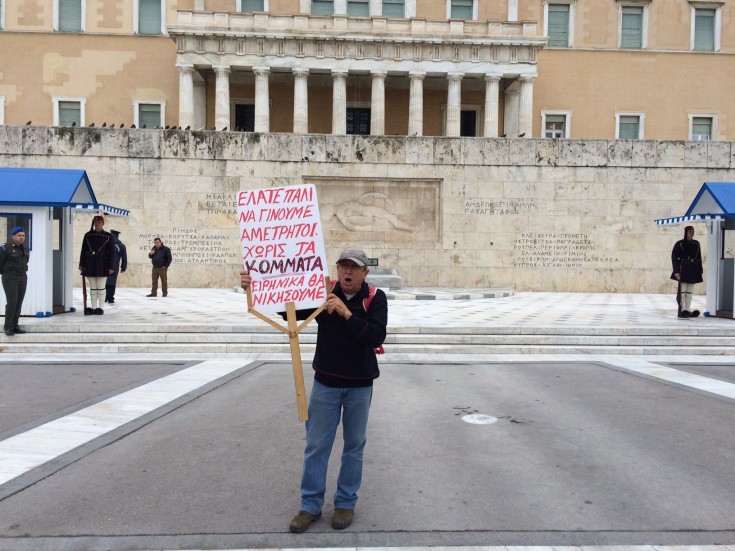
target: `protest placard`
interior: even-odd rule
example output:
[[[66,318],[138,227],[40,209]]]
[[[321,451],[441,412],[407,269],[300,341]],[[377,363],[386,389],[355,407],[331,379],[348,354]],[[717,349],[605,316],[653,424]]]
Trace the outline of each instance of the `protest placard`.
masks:
[[[325,276],[329,274],[327,264],[316,190],[313,184],[240,191],[237,200],[243,264],[252,277],[252,307],[262,313],[285,312],[287,303],[294,302],[296,309],[317,308],[323,304],[326,298]]]

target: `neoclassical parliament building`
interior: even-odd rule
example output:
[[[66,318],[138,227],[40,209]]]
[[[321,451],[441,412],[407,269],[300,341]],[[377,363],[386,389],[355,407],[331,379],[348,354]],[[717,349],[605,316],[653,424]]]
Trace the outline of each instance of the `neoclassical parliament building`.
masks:
[[[683,0],[117,0],[0,0],[0,124],[13,125],[161,127],[257,132],[429,136],[685,140],[732,140],[735,135],[735,1]]]
[[[159,235],[175,252],[173,286],[230,286],[242,260],[234,201],[239,190],[310,183],[317,187],[328,259],[358,242],[381,269],[394,270],[406,286],[509,287],[519,291],[671,292],[670,254],[681,228],[655,226],[654,220],[682,215],[704,181],[735,182],[735,0],[0,0],[0,166],[86,169],[100,200],[130,211],[130,218],[113,221],[128,246],[129,264],[123,284],[145,287],[150,279],[149,241]],[[75,234],[89,229],[88,215],[77,213],[73,219]]]

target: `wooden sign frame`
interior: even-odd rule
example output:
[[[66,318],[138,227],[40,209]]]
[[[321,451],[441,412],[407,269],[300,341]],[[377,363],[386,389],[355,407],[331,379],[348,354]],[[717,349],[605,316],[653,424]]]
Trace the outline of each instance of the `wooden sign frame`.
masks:
[[[316,316],[324,310],[327,301],[319,307],[306,319],[299,326],[297,321],[295,302],[286,302],[286,316],[287,326],[285,327],[253,307],[251,287],[246,288],[248,312],[268,323],[278,330],[288,335],[292,361],[299,421],[308,421],[308,410],[300,349],[299,334]],[[327,295],[331,294],[332,288],[331,281],[328,275],[324,276]]]

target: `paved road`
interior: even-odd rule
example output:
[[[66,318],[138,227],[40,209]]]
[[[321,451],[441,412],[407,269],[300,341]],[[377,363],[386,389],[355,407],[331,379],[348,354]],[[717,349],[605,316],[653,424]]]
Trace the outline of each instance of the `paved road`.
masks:
[[[430,355],[399,362],[383,357],[372,410],[364,479],[354,525],[341,533],[330,528],[331,505],[324,507],[325,518],[300,535],[288,534],[287,523],[298,508],[298,486],[304,434],[296,412],[291,368],[288,362],[239,357],[192,361],[133,358],[103,360],[92,354],[49,362],[40,356],[0,360],[0,549],[27,550],[90,549],[243,549],[432,547],[595,546],[710,546],[735,551],[735,375],[735,362],[726,357],[691,357],[673,364],[634,356],[520,355],[435,362]]]
[[[132,419],[0,486],[0,547],[11,549],[78,549],[355,547],[398,546],[721,544],[735,542],[735,442],[732,436],[734,401],[647,378],[600,363],[386,364],[376,389],[363,489],[354,525],[345,532],[334,532],[325,519],[300,536],[287,533],[287,522],[298,506],[298,483],[304,432],[295,412],[290,365],[258,363],[238,367]],[[1,365],[2,376],[29,370],[37,386],[19,384],[14,395],[3,394],[4,437],[24,436],[34,424],[76,414],[127,391],[130,404],[145,402],[143,388],[164,376],[191,378],[221,367],[203,363],[191,365]],[[56,391],[65,386],[58,373],[74,371],[74,395],[63,401]],[[97,388],[110,372],[118,382]],[[492,423],[469,423],[467,415]],[[51,395],[45,406],[38,398]]]

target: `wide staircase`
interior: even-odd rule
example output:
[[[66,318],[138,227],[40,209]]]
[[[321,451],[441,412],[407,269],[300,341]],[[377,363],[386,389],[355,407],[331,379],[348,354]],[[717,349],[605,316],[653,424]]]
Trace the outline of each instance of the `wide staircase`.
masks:
[[[391,327],[385,345],[387,361],[414,354],[457,355],[493,354],[609,354],[664,355],[735,355],[735,324],[731,327],[699,329],[695,326],[666,328],[646,327],[616,328],[594,327],[434,327]],[[289,338],[268,325],[201,325],[163,322],[155,325],[144,323],[101,323],[84,325],[40,324],[31,327],[28,333],[0,339],[0,354],[133,354],[210,355],[255,353],[266,354],[289,354]],[[309,326],[300,333],[299,340],[302,353],[313,353],[316,336],[314,326]]]
[[[389,303],[389,328],[383,361],[408,361],[419,356],[422,362],[429,355],[445,358],[500,354],[619,354],[652,355],[735,355],[735,323],[731,320],[701,316],[696,319],[677,319],[673,297],[665,295],[584,293],[515,293],[507,289],[444,289],[415,288],[387,292]],[[229,289],[175,289],[168,298],[146,298],[146,289],[118,289],[119,302],[107,309],[104,316],[85,316],[80,312],[39,319],[22,317],[20,325],[29,332],[11,337],[0,334],[0,356],[11,356],[98,355],[135,354],[191,358],[214,357],[226,354],[260,354],[266,357],[288,357],[290,353],[289,337],[247,312],[246,297]],[[313,353],[316,337],[316,323],[310,323],[299,335],[300,350],[306,358]],[[81,291],[74,303],[81,304]],[[280,317],[274,316],[274,321],[284,324]]]

